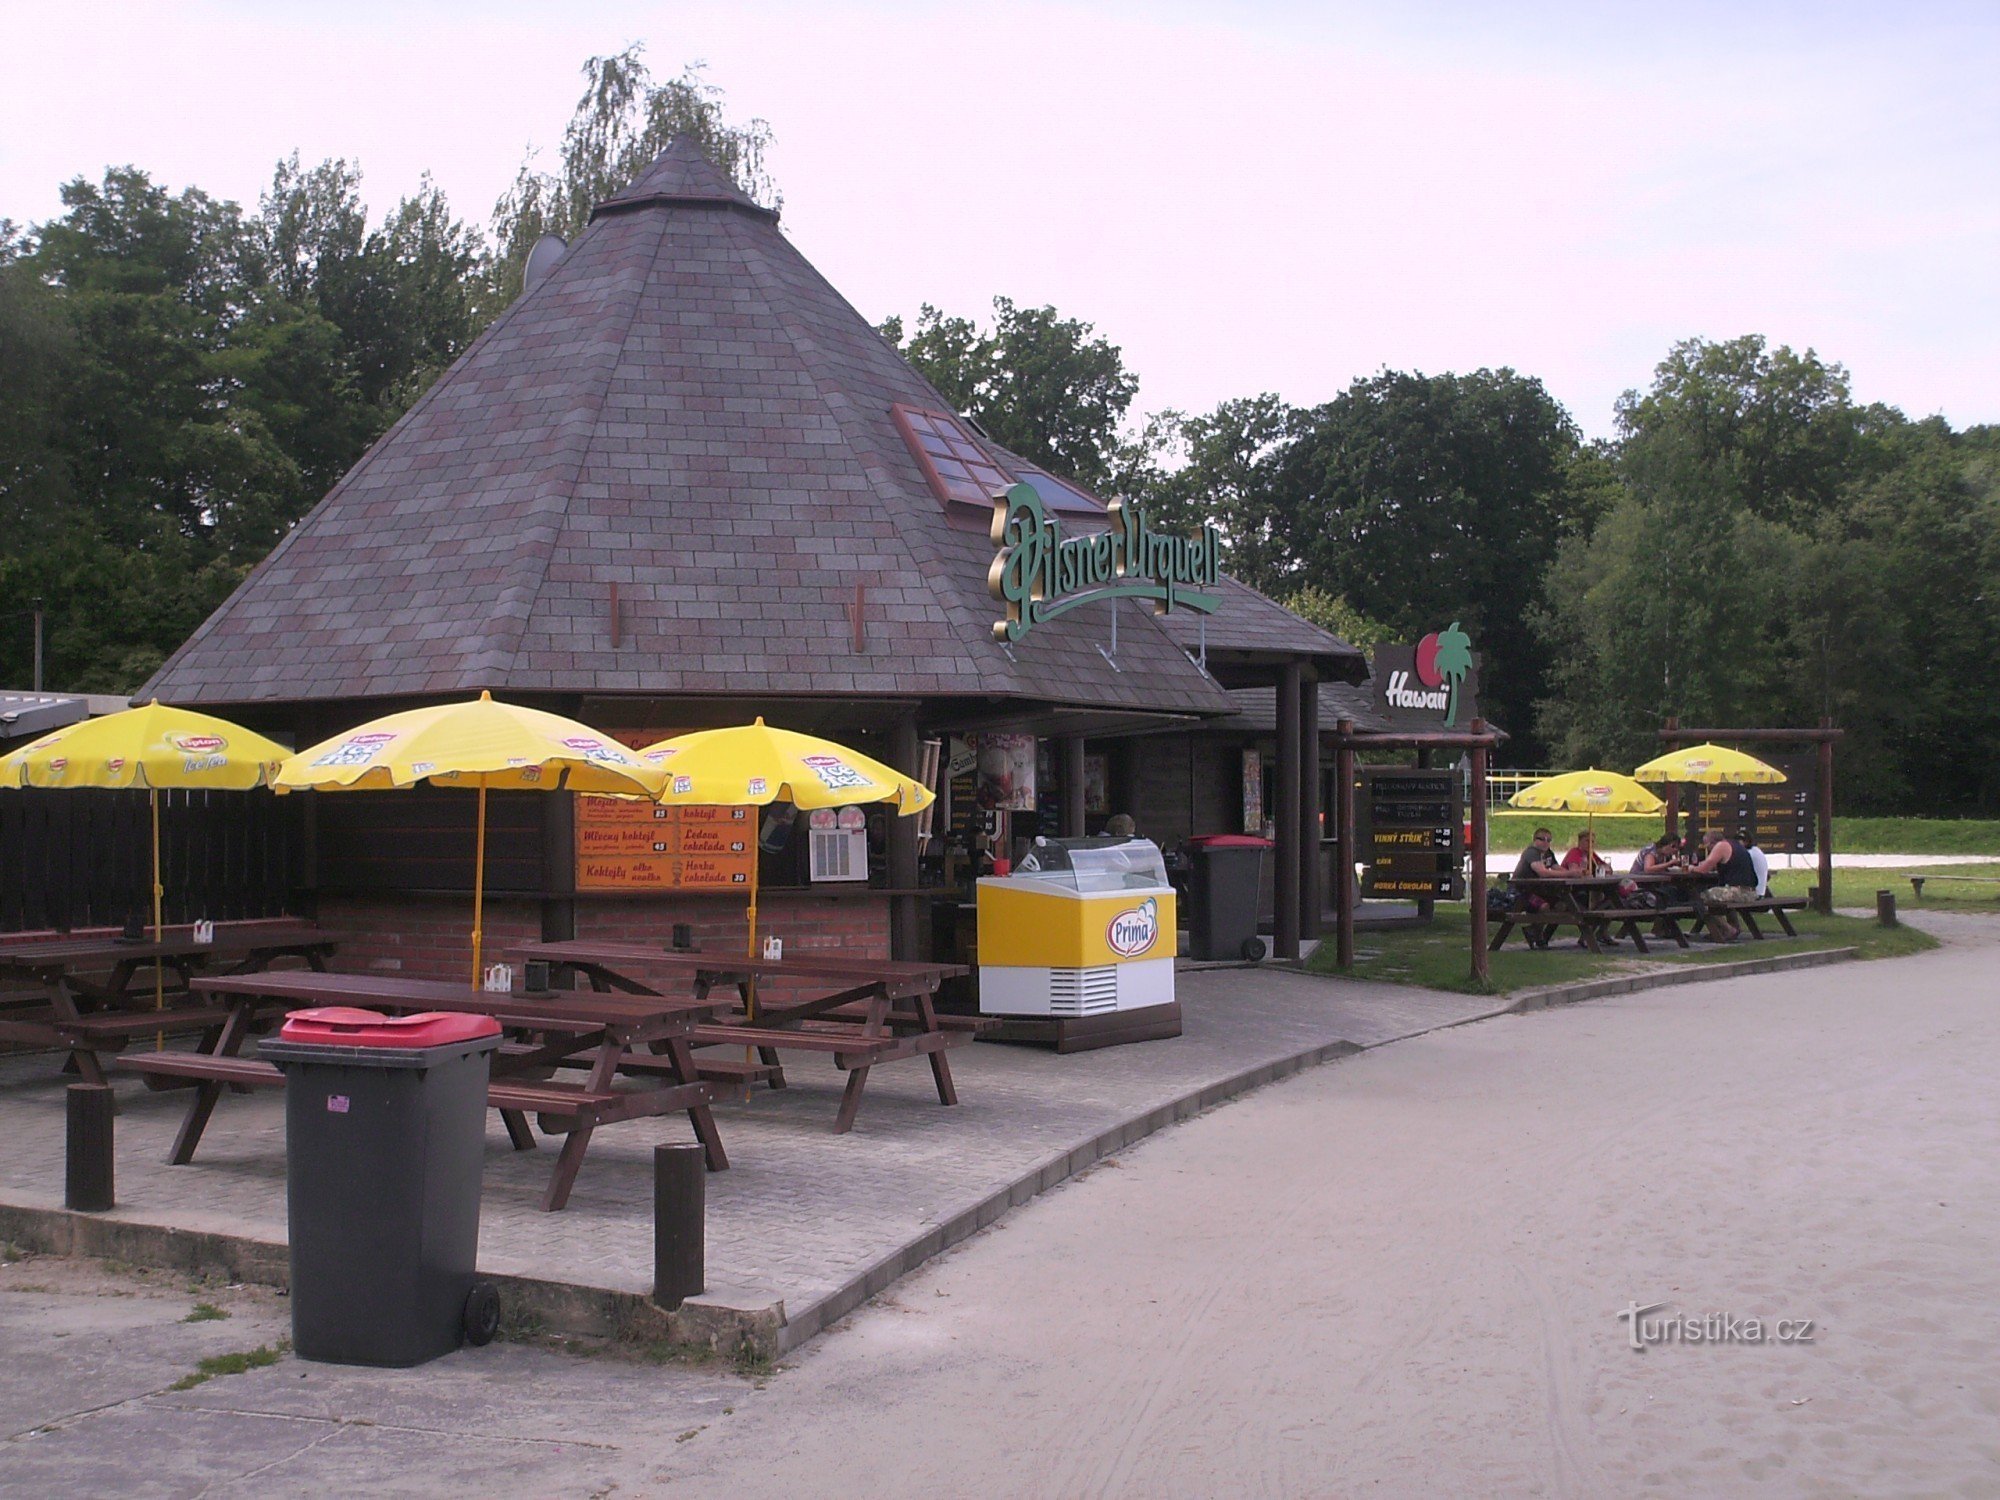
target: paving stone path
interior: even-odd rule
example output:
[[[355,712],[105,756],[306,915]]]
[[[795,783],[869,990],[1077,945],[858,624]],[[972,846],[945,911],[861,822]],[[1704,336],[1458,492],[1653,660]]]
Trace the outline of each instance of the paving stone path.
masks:
[[[709,1284],[784,1302],[795,1321],[817,1306],[833,1317],[855,1299],[856,1279],[1039,1169],[1053,1186],[1065,1155],[1182,1102],[1264,1068],[1341,1043],[1367,1047],[1496,1012],[1505,1000],[1331,980],[1270,968],[1195,970],[1179,976],[1187,1026],[1183,1038],[1060,1057],[1044,1050],[982,1043],[952,1052],[961,1105],[939,1107],[926,1068],[907,1062],[875,1069],[856,1128],[847,1137],[828,1134],[843,1078],[824,1057],[788,1057],[789,1088],[717,1110],[733,1169],[707,1178]],[[651,1157],[654,1144],[691,1138],[684,1117],[623,1123],[597,1133],[567,1210],[545,1215],[536,1206],[554,1158],[552,1143],[530,1154],[511,1151],[496,1115],[489,1118],[480,1261],[483,1271],[635,1293],[649,1291],[652,1271]],[[224,1096],[192,1166],[163,1164],[187,1096],[146,1091],[135,1079],[119,1081],[116,1218],[281,1243],[285,1237],[283,1098],[277,1093]],[[0,1126],[10,1146],[0,1157],[0,1204],[59,1209],[63,1200],[64,1080],[43,1056],[0,1061]]]

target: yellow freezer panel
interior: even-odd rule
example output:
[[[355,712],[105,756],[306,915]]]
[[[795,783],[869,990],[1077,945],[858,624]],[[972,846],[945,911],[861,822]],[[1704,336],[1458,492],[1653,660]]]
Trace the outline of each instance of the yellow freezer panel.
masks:
[[[1036,883],[986,879],[977,885],[978,947],[981,964],[1060,968],[1080,968],[1173,956],[1177,945],[1175,896],[1171,889],[1081,896],[1056,894],[1034,888]]]

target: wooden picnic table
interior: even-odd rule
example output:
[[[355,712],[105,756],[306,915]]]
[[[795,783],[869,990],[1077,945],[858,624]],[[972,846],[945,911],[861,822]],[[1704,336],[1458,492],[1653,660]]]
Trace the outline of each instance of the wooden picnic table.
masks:
[[[0,945],[0,977],[26,981],[34,988],[0,993],[0,1041],[65,1050],[85,1082],[105,1083],[100,1053],[118,1053],[134,1036],[214,1030],[226,1020],[226,1009],[191,999],[191,978],[218,965],[227,976],[260,971],[285,958],[294,958],[320,972],[345,935],[301,920],[275,919],[216,924],[212,941],[197,942],[189,925],[166,929],[160,939],[127,940],[114,934],[57,937]],[[155,1009],[150,976],[156,960],[174,974],[172,1005]]]
[[[1699,915],[1694,906],[1678,901],[1663,907],[1625,907],[1616,903],[1617,892],[1627,881],[1649,886],[1670,883],[1666,875],[1594,874],[1567,873],[1555,875],[1513,877],[1512,886],[1518,892],[1540,896],[1551,904],[1544,910],[1511,909],[1502,916],[1488,949],[1497,952],[1516,927],[1576,925],[1581,940],[1592,953],[1602,953],[1601,936],[1608,928],[1621,926],[1639,953],[1650,953],[1640,924],[1659,924],[1682,949],[1690,946],[1680,926],[1681,920]]]
[[[596,1127],[685,1110],[713,1172],[729,1165],[710,1107],[715,1088],[696,1077],[690,1033],[715,1008],[711,1002],[654,995],[589,993],[508,994],[485,991],[461,984],[384,976],[289,972],[193,980],[195,990],[229,1003],[228,1016],[211,1044],[193,1053],[161,1053],[123,1059],[119,1068],[163,1081],[197,1079],[198,1090],[169,1159],[174,1165],[189,1161],[223,1089],[281,1086],[282,1074],[274,1065],[238,1055],[252,1023],[261,1009],[348,1005],[399,1012],[446,1011],[487,1015],[524,1040],[496,1055],[487,1104],[500,1111],[516,1150],[535,1148],[526,1117],[533,1113],[544,1132],[566,1136],[541,1204],[549,1212],[564,1207]],[[578,1086],[530,1076],[583,1054],[589,1056],[589,1079]],[[649,1061],[650,1082],[638,1088],[614,1088],[623,1060],[639,1054]]]
[[[595,989],[652,993],[632,972],[687,978],[698,1001],[730,987],[737,991],[739,1012],[695,1027],[691,1038],[696,1048],[754,1047],[761,1061],[739,1067],[702,1061],[701,1067],[728,1066],[748,1083],[760,1078],[776,1089],[786,1084],[777,1053],[786,1049],[826,1052],[848,1076],[832,1133],[851,1130],[873,1065],[919,1056],[928,1058],[941,1105],[958,1103],[946,1052],[994,1022],[982,1018],[940,1016],[933,1000],[943,981],[969,972],[958,965],[814,955],[769,959],[674,951],[636,942],[568,940],[517,945],[508,951],[518,961],[539,960],[584,975]],[[759,993],[752,1016],[752,987],[775,985],[823,991],[806,999],[772,1000]]]

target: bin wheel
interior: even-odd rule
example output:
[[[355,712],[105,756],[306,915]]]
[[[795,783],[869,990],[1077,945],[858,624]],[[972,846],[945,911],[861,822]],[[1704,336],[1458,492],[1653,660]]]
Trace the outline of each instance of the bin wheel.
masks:
[[[1252,936],[1244,939],[1240,947],[1240,955],[1243,959],[1253,963],[1260,962],[1266,957],[1267,947],[1260,936]]]
[[[498,1332],[501,1310],[500,1298],[496,1287],[492,1282],[480,1281],[474,1283],[467,1297],[463,1314],[463,1327],[466,1341],[475,1347],[482,1347],[490,1343]]]

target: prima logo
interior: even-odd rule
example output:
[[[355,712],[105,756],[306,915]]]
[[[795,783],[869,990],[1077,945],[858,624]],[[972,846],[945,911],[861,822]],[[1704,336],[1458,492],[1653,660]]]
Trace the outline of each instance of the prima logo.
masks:
[[[1151,949],[1159,938],[1160,929],[1156,898],[1148,898],[1137,906],[1115,914],[1108,926],[1105,939],[1112,950],[1122,957],[1135,957]]]

